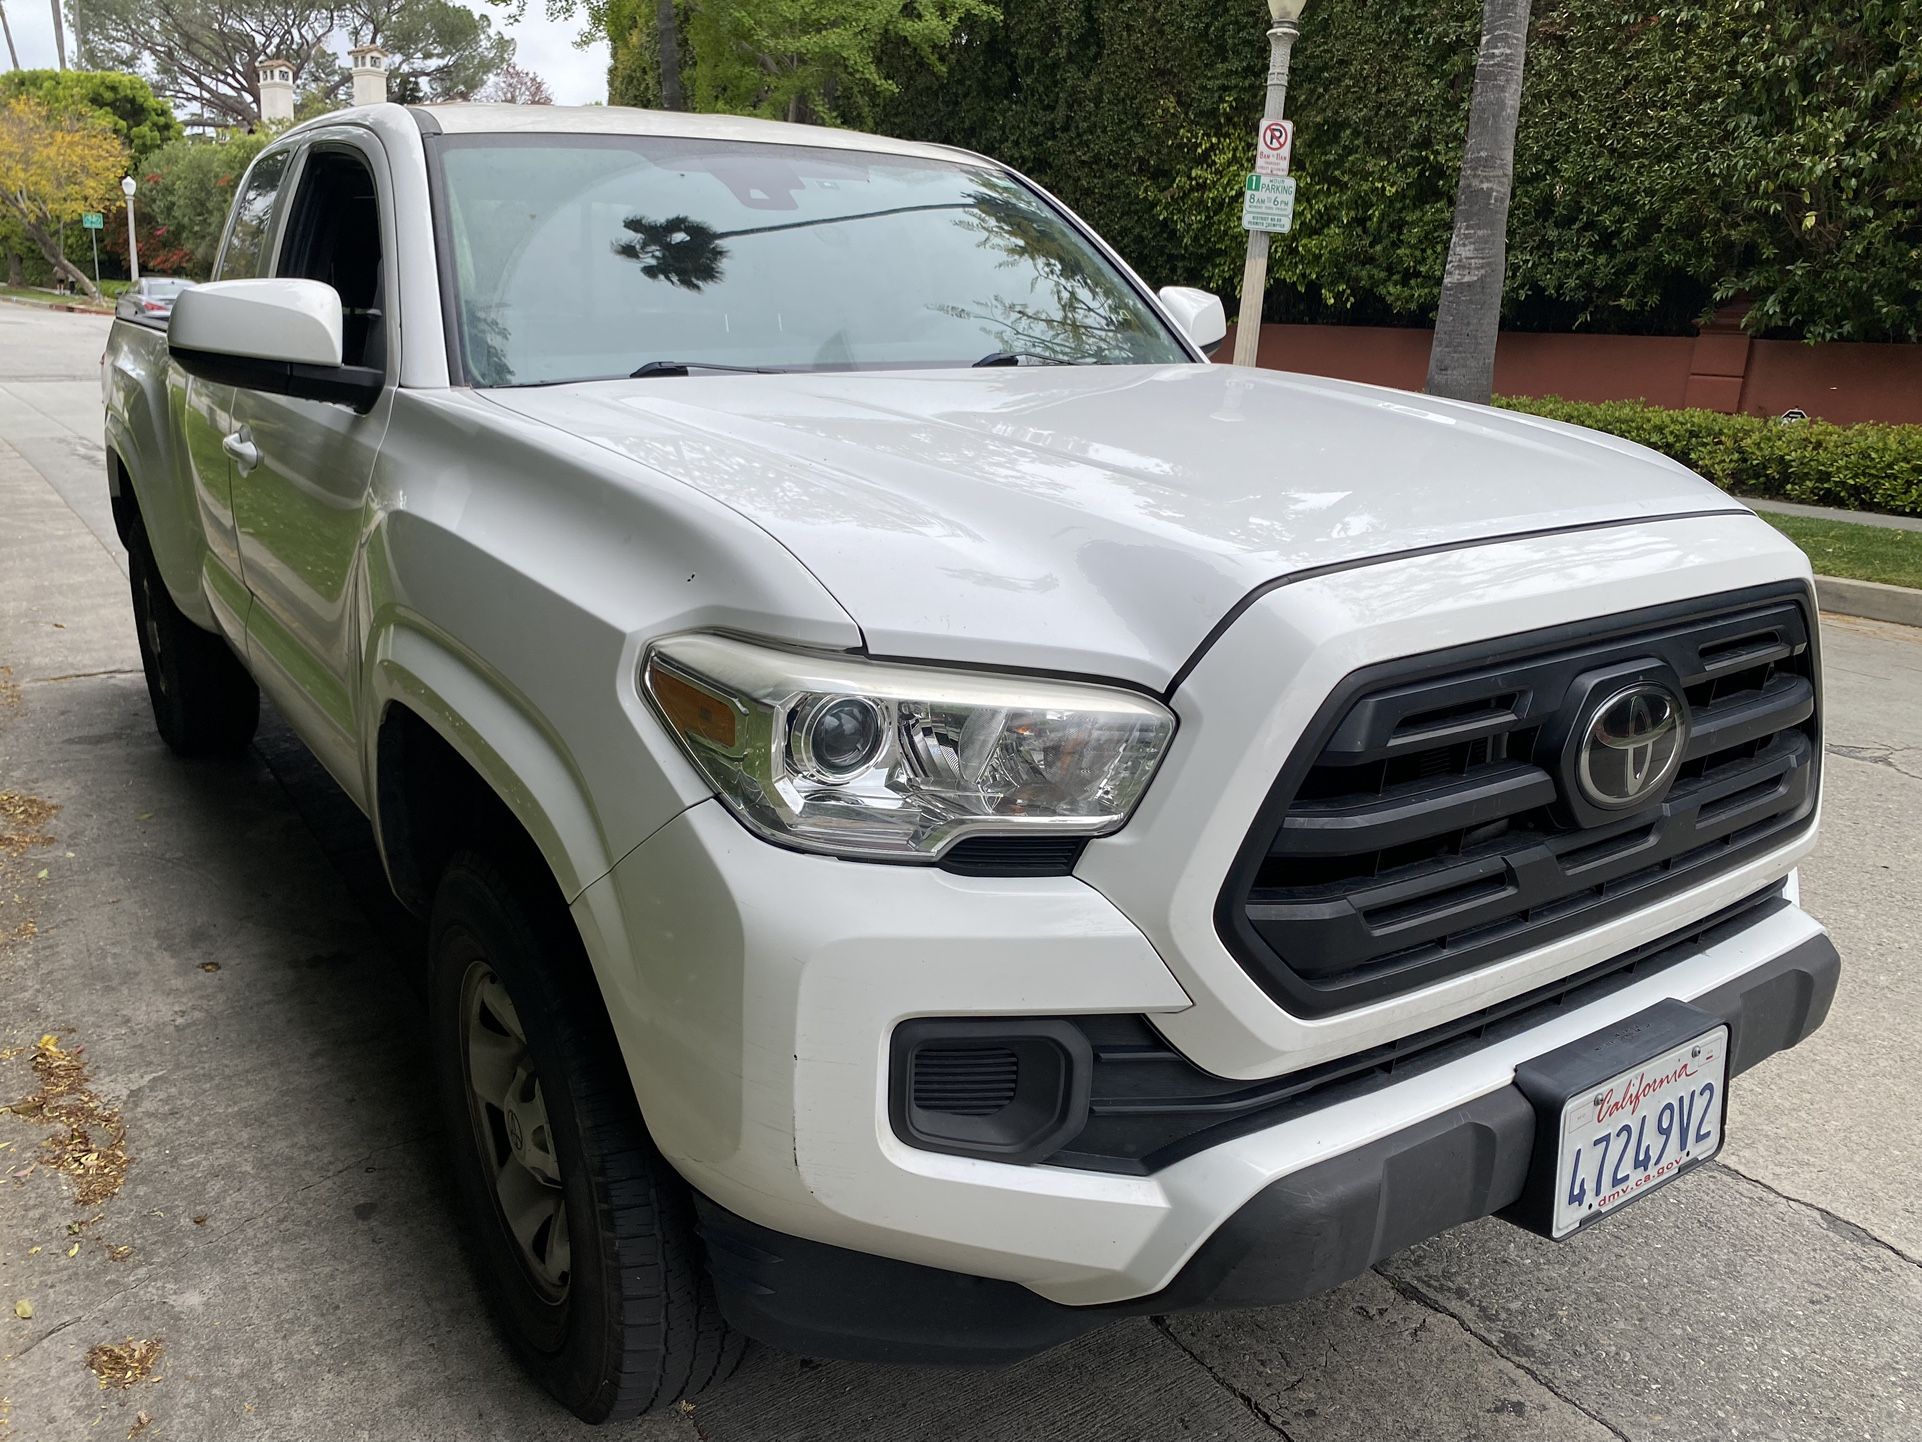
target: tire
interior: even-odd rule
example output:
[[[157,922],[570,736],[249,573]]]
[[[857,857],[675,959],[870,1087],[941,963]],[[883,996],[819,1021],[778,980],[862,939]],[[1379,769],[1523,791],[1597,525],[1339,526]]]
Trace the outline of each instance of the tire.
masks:
[[[177,608],[160,577],[144,527],[135,516],[129,547],[129,576],[143,668],[157,730],[168,747],[181,757],[230,756],[246,749],[256,730],[259,712],[259,689],[221,637],[200,628]]]
[[[434,1061],[470,1247],[498,1321],[526,1367],[568,1409],[588,1423],[629,1419],[697,1395],[732,1374],[744,1344],[723,1322],[702,1262],[689,1191],[649,1138],[573,925],[559,899],[489,858],[469,851],[453,858],[438,884],[431,916],[429,1002]],[[507,1220],[510,1209],[520,1219],[525,1245]]]

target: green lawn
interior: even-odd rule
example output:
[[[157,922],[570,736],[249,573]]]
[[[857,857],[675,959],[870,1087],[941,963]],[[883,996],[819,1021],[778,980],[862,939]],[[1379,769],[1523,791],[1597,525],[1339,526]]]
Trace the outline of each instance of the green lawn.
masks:
[[[1922,532],[1771,513],[1762,513],[1762,518],[1793,540],[1809,557],[1817,574],[1922,588]]]
[[[44,304],[70,304],[90,306],[90,302],[83,292],[62,296],[48,290],[0,285],[0,296]],[[107,303],[110,309],[111,297]]]

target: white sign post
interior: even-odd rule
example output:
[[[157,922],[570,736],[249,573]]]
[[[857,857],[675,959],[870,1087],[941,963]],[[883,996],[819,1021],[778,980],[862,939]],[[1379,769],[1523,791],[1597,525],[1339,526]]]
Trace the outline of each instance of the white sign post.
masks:
[[[1294,122],[1283,118],[1266,118],[1258,126],[1255,168],[1256,173],[1265,177],[1286,177],[1290,172],[1294,134]]]
[[[1288,229],[1292,222],[1292,182],[1286,177],[1292,144],[1292,126],[1281,119],[1285,112],[1292,48],[1300,32],[1299,23],[1307,0],[1266,0],[1272,24],[1267,33],[1269,56],[1262,125],[1258,131],[1256,170],[1245,187],[1243,221],[1248,234],[1233,360],[1239,366],[1256,366],[1271,233]],[[1271,203],[1281,199],[1282,191],[1263,199],[1262,192],[1269,186],[1287,186],[1287,216],[1277,214]],[[1272,166],[1279,166],[1279,174],[1263,174]]]
[[[98,236],[104,225],[104,214],[100,212],[84,212],[81,217],[83,228],[87,230],[92,244],[94,280],[96,291],[100,282],[98,262]]]
[[[1265,176],[1258,173],[1250,173],[1245,180],[1242,220],[1243,228],[1252,232],[1286,233],[1291,230],[1297,183],[1294,178]]]

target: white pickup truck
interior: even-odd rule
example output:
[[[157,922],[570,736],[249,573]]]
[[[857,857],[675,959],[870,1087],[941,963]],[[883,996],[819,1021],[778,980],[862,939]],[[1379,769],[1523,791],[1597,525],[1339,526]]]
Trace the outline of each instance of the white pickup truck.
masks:
[[[303,124],[265,148],[240,185],[213,283],[180,294],[168,328],[118,321],[104,363],[108,469],[159,732],[183,756],[244,748],[264,692],[371,821],[395,893],[431,920],[429,1026],[477,1258],[508,1335],[553,1394],[590,1421],[666,1406],[725,1377],[745,1336],[816,1355],[926,1362],[1012,1361],[1123,1314],[1278,1303],[1337,1286],[1397,1249],[1487,1214],[1561,1238],[1708,1159],[1743,1118],[1738,1074],[1819,1026],[1837,984],[1837,954],[1797,901],[1795,865],[1815,841],[1821,750],[1817,618],[1805,560],[1735,500],[1645,449],[1541,420],[1364,386],[1208,364],[1224,320],[1212,296],[1147,288],[1103,242],[1034,184],[979,155],[832,130],[609,109],[374,106]]]

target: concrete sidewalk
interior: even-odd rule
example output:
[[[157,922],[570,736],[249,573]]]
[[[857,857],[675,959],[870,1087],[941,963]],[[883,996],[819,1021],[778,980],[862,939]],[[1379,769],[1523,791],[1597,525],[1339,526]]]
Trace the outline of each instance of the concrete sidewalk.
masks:
[[[75,1207],[69,1179],[32,1162],[46,1125],[0,1117],[0,1439],[122,1438],[147,1413],[141,1438],[558,1438],[590,1435],[525,1382],[487,1322],[462,1258],[427,1096],[411,927],[382,896],[365,823],[272,716],[251,756],[235,763],[182,764],[153,735],[101,479],[92,371],[104,325],[9,309],[0,330],[0,667],[0,790],[57,805],[38,841],[1,849],[0,961],[0,1102],[34,1090],[30,1044],[45,1032],[84,1054],[95,1094],[125,1125],[125,1186],[94,1207]],[[936,1438],[1167,1439],[1890,1437],[1913,1434],[1922,1415],[1922,1136],[1908,1121],[1922,1105],[1913,1041],[1921,1006],[1922,633],[1843,620],[1824,625],[1830,698],[1825,843],[1804,872],[1805,899],[1832,926],[1848,967],[1836,1013],[1815,1039],[1736,1083],[1723,1159],[1561,1246],[1488,1221],[1413,1250],[1336,1294],[1293,1308],[1127,1321],[1013,1370],[963,1373],[827,1364],[756,1350],[730,1388],[693,1409],[610,1434],[720,1442]],[[93,1347],[160,1337],[159,1380],[103,1391],[86,1363]]]
[[[1873,512],[1855,511],[1742,496],[1743,503],[1758,511],[1818,520],[1857,524],[1908,531],[1922,531],[1922,518],[1895,516]]]

